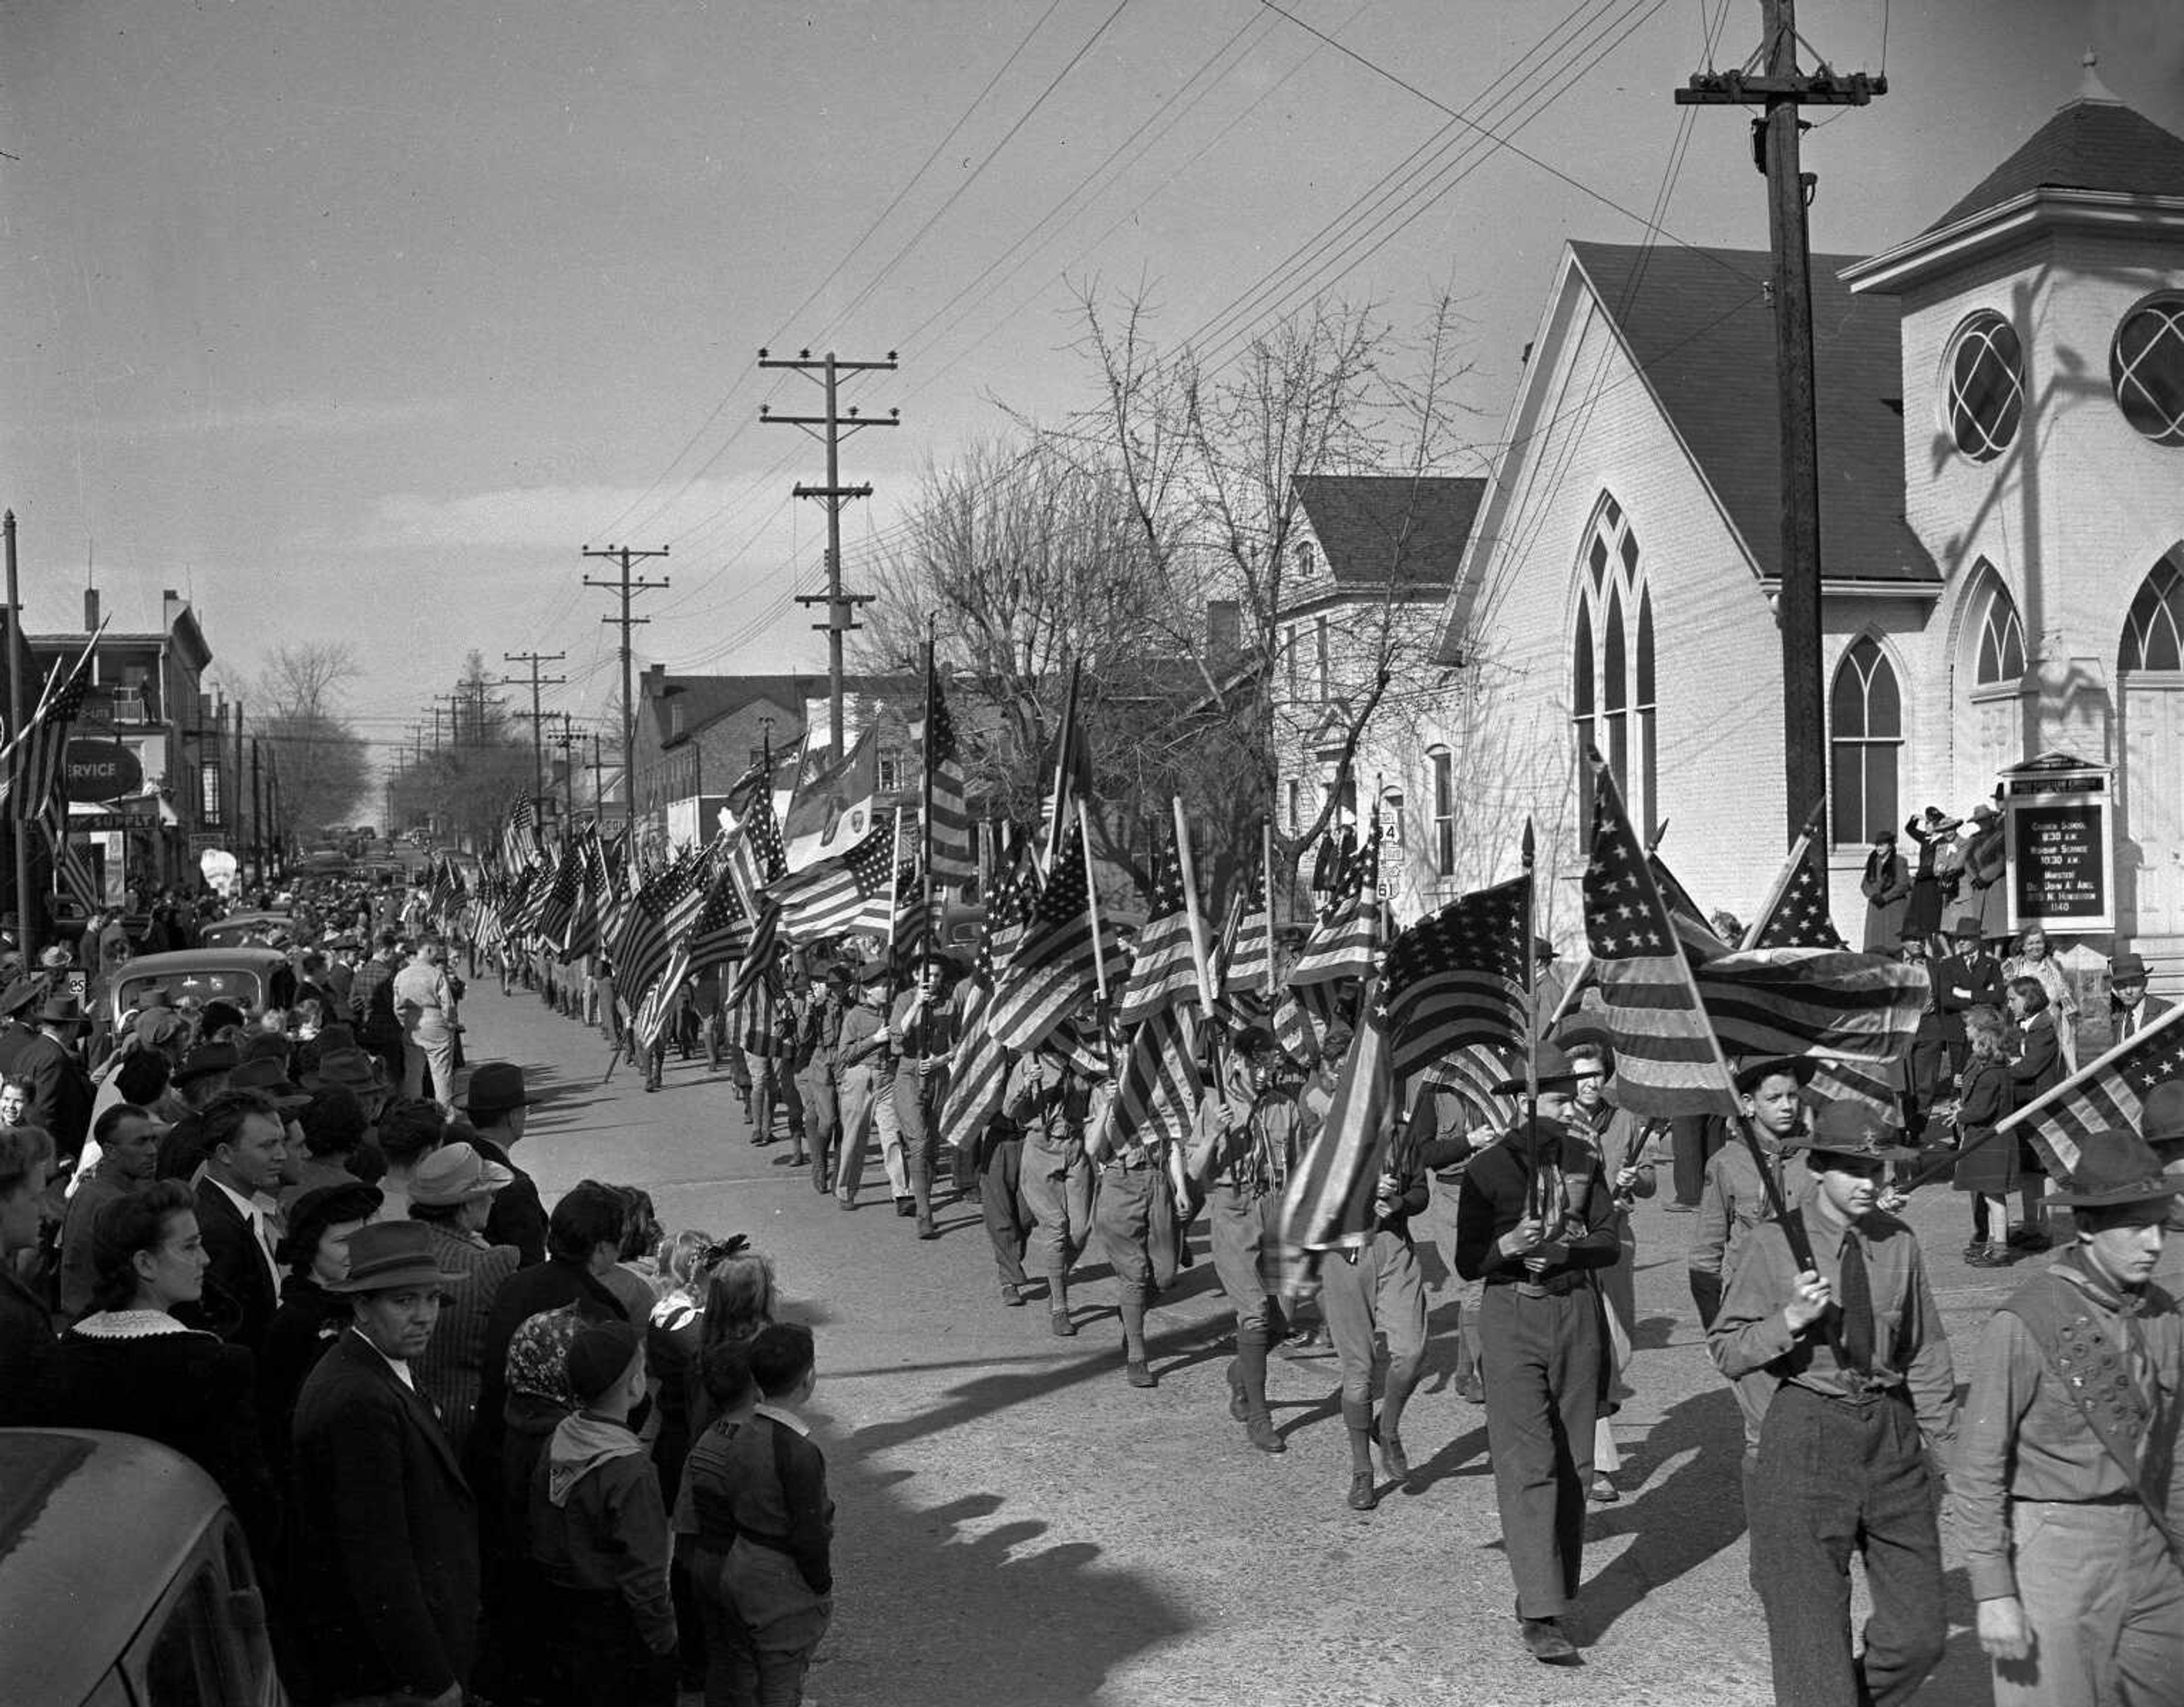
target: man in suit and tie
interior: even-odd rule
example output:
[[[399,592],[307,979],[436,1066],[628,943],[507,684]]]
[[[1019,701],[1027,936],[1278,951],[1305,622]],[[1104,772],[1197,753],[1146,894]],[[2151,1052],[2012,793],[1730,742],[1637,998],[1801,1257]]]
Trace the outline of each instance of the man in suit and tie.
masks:
[[[207,1156],[195,1187],[195,1212],[209,1262],[201,1301],[191,1322],[258,1353],[278,1304],[281,1274],[273,1254],[276,1238],[268,1211],[287,1157],[283,1101],[260,1091],[230,1089],[214,1098],[200,1116]]]
[[[82,1058],[82,1040],[92,1022],[74,997],[57,989],[47,996],[34,1017],[38,1031],[19,1053],[11,1075],[24,1083],[26,1103],[25,1123],[42,1127],[53,1140],[57,1155],[70,1159],[80,1154],[87,1137],[95,1093]]]
[[[1974,915],[1960,918],[1949,931],[1952,952],[1934,965],[1931,983],[1951,1076],[1962,1071],[1970,1055],[1964,1016],[1974,1008],[1986,1007],[2001,1010],[2005,1000],[2000,962],[1983,948],[1980,921]]]
[[[331,1288],[352,1297],[353,1318],[306,1378],[295,1412],[292,1465],[298,1599],[304,1643],[315,1674],[302,1699],[337,1702],[386,1698],[460,1707],[476,1654],[480,1611],[480,1569],[476,1503],[431,1403],[418,1388],[412,1365],[430,1343],[445,1290],[463,1278],[439,1271],[423,1223],[370,1222],[350,1236],[348,1277]]]
[[[2109,969],[2109,1007],[2113,1039],[2119,1043],[2137,1034],[2170,1010],[2170,1004],[2148,993],[2148,970],[2142,957],[2133,951],[2114,954]]]

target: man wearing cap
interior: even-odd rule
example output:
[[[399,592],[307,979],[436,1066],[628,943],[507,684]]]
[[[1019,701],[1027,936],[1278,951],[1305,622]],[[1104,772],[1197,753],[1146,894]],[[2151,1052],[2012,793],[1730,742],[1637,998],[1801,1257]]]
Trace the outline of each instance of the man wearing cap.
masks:
[[[2109,1011],[2112,1038],[2121,1043],[2148,1026],[2170,1010],[2171,1004],[2148,993],[2148,970],[2142,955],[2127,951],[2112,957],[2109,970]]]
[[[1872,1110],[1845,1100],[1822,1108],[1809,1134],[1788,1137],[1785,1148],[1809,1149],[1814,1185],[1796,1212],[1810,1247],[1811,1266],[1802,1265],[1781,1223],[1763,1222],[1749,1233],[1708,1334],[1708,1348],[1726,1376],[1769,1384],[1755,1472],[1745,1479],[1752,1578],[1766,1612],[1776,1700],[1788,1707],[1886,1707],[1909,1699],[1942,1656],[1946,1630],[1934,1472],[1927,1454],[1944,1451],[1952,1438],[1954,1378],[1947,1342],[1916,1240],[1906,1225],[1875,1207],[1889,1164],[1916,1159],[1917,1151],[1888,1143],[1889,1132]],[[1862,1555],[1873,1601],[1860,1658],[1851,1654],[1849,1558]]]
[[[928,953],[919,963],[916,987],[897,997],[888,1031],[898,1065],[894,1100],[920,1240],[938,1238],[931,1201],[936,1159],[939,1117],[948,1081],[950,1061],[960,1037],[961,1015],[946,983],[950,964],[944,955]]]
[[[2025,1282],[1988,1321],[1975,1354],[1951,1479],[1952,1517],[1964,1549],[1980,1643],[1991,1661],[1996,1707],[2083,1702],[2135,1707],[2175,1703],[2184,1672],[2184,1577],[2176,1550],[2184,1540],[2184,1323],[2173,1297],[2152,1282],[2184,1178],[2164,1172],[2153,1147],[2129,1131],[2090,1132],[2053,1201],[2072,1209],[2075,1245]]]
[[[14,1076],[24,1082],[26,1094],[25,1124],[42,1127],[53,1140],[58,1158],[73,1158],[80,1153],[87,1137],[94,1093],[81,1056],[81,1042],[91,1021],[74,997],[57,992],[47,996],[35,1015],[38,1032],[18,1056]]]
[[[2004,828],[2001,815],[1991,801],[1982,801],[1972,809],[1972,829],[1965,845],[1963,876],[1966,889],[1964,902],[1970,911],[1967,918],[1976,924],[1979,937],[1994,959],[2009,939]]]
[[[884,959],[866,967],[861,975],[855,1003],[844,1013],[836,1047],[836,1085],[839,1117],[839,1154],[830,1183],[839,1207],[854,1209],[877,1115],[880,1089],[880,1066],[888,1058],[886,1024],[888,968]],[[907,1194],[907,1177],[899,1182],[898,1198]],[[900,1170],[899,1152],[893,1166]]]
[[[274,1098],[257,1090],[231,1089],[212,1102],[201,1119],[206,1155],[194,1191],[194,1206],[208,1263],[200,1303],[176,1314],[229,1341],[258,1351],[277,1306],[282,1274],[274,1254],[278,1239],[269,1206],[280,1185],[287,1153],[284,1104],[301,1099]]]
[[[488,1321],[500,1287],[518,1268],[518,1254],[512,1246],[491,1244],[484,1232],[493,1198],[512,1179],[509,1170],[488,1160],[471,1143],[458,1140],[430,1152],[415,1165],[410,1189],[410,1217],[426,1226],[432,1236],[432,1255],[440,1269],[465,1276],[465,1282],[445,1304],[430,1347],[418,1362],[416,1373],[423,1391],[433,1400],[444,1430],[460,1458],[467,1443],[480,1399],[483,1350]]]
[[[1612,1200],[1596,1156],[1567,1126],[1578,1075],[1561,1049],[1544,1041],[1535,1046],[1535,1115],[1529,1130],[1513,1129],[1468,1159],[1459,1195],[1455,1264],[1460,1275],[1485,1282],[1480,1323],[1489,1445],[1505,1548],[1518,1592],[1516,1611],[1526,1649],[1544,1663],[1570,1663],[1578,1652],[1559,1622],[1575,1601],[1581,1574],[1584,1523],[1603,1366],[1597,1273],[1619,1254]],[[1501,1094],[1524,1095],[1529,1081],[1518,1076],[1496,1086]]]
[[[838,1058],[846,1010],[851,1004],[854,983],[848,969],[838,965],[827,968],[820,987],[809,992],[800,1008],[795,1055],[797,1085],[804,1109],[811,1182],[815,1191],[829,1192],[840,1157],[841,1126]]]
[[[510,1175],[508,1183],[496,1193],[483,1231],[488,1244],[514,1246],[525,1268],[544,1260],[548,1221],[534,1181],[512,1160],[512,1153],[526,1134],[529,1098],[523,1067],[512,1062],[481,1062],[472,1071],[466,1090],[466,1113],[476,1133],[476,1147],[486,1159]]]
[[[1951,1076],[1962,1072],[1970,1055],[1964,1018],[1972,1009],[1983,1006],[2002,1011],[2005,1005],[2005,988],[1999,960],[1981,944],[1981,925],[1975,915],[1960,917],[1948,931],[1953,951],[1936,963],[1932,970],[1932,986]]]
[[[348,1276],[328,1288],[351,1296],[354,1318],[306,1378],[295,1410],[292,1480],[300,1621],[317,1688],[305,1699],[343,1701],[398,1694],[439,1707],[460,1707],[475,1654],[481,1593],[476,1511],[473,1495],[412,1365],[429,1348],[445,1289],[460,1282],[434,1263],[426,1228],[407,1221],[368,1223],[349,1236]]]

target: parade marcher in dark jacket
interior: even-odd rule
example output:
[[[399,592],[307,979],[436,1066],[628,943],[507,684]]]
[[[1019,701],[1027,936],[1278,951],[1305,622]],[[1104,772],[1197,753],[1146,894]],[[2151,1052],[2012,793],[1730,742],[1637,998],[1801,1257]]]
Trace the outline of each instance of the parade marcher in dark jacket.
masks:
[[[1867,859],[1860,887],[1867,904],[1863,948],[1867,954],[1895,954],[1897,949],[1912,892],[1912,877],[1909,867],[1897,848],[1896,833],[1892,827],[1879,831]]]
[[[0,1426],[17,1426],[49,1421],[58,1365],[51,1318],[46,1305],[16,1277],[16,1259],[36,1246],[53,1149],[49,1137],[36,1126],[0,1127]]]
[[[316,1682],[312,1700],[333,1702],[404,1693],[440,1707],[460,1707],[477,1647],[480,1582],[476,1509],[472,1494],[427,1399],[417,1390],[410,1364],[429,1344],[443,1289],[459,1282],[432,1264],[426,1229],[410,1222],[369,1223],[349,1237],[349,1274],[332,1288],[351,1295],[356,1316],[307,1377],[297,1405],[292,1457],[295,1558],[292,1576]]]

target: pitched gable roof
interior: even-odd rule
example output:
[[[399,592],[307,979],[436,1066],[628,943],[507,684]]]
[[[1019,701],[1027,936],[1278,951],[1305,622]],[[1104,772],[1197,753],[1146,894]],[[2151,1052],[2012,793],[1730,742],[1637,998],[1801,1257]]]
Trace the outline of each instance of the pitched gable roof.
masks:
[[[2064,106],[1928,229],[1929,232],[1947,227],[2038,188],[2058,188],[2184,198],[2184,141],[2105,94],[2082,96]]]
[[[1781,570],[1778,388],[1773,314],[1760,287],[1772,264],[1766,252],[1572,242],[1571,252],[1666,414],[1724,507],[1763,579],[1779,581]],[[1938,583],[1940,571],[1906,523],[1901,414],[1900,309],[1893,298],[1853,295],[1836,275],[1857,257],[1812,256],[1823,570],[1827,579]]]
[[[1452,582],[1487,484],[1482,476],[1294,475],[1292,483],[1336,586],[1448,587]]]

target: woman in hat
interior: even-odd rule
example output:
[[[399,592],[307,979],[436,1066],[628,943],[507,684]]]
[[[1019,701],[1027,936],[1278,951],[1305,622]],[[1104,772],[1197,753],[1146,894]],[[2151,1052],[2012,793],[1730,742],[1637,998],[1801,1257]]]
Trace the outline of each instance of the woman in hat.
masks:
[[[410,1182],[408,1215],[427,1228],[431,1258],[443,1271],[465,1277],[445,1303],[429,1348],[417,1363],[418,1381],[439,1408],[442,1426],[460,1456],[467,1446],[482,1387],[483,1348],[488,1321],[500,1287],[519,1265],[521,1254],[513,1245],[490,1246],[483,1235],[494,1194],[511,1182],[512,1172],[487,1159],[472,1144],[457,1140],[430,1152],[417,1163]]]
[[[376,1215],[382,1204],[379,1191],[353,1178],[345,1183],[318,1187],[298,1197],[287,1210],[287,1232],[275,1254],[287,1266],[279,1306],[269,1326],[259,1362],[259,1407],[267,1437],[277,1460],[284,1461],[297,1398],[313,1366],[352,1317],[348,1297],[328,1289],[346,1277],[349,1236]]]
[[[2036,1269],[1988,1321],[1974,1354],[1948,1479],[1953,1529],[1964,1554],[1980,1644],[1991,1660],[1996,1707],[2066,1702],[2173,1702],[2184,1667],[2184,1587],[2168,1539],[2184,1521],[2184,1462],[2174,1450],[2184,1415],[2184,1323],[2173,1298],[2151,1283],[2184,1178],[2164,1171],[2153,1147],[2127,1130],[2086,1133],[2067,1177],[2048,1200],[2071,1208],[2075,1243],[2053,1263]]]
[[[1991,803],[1983,801],[1972,810],[1972,826],[1964,841],[1964,899],[1969,912],[1978,919],[1981,940],[1997,958],[2008,939],[2007,866],[2004,827],[2001,815]]]
[[[171,1312],[201,1299],[209,1262],[187,1187],[163,1180],[106,1204],[93,1220],[94,1309],[61,1338],[55,1421],[65,1426],[119,1431],[153,1438],[195,1460],[218,1482],[241,1518],[262,1563],[270,1565],[276,1526],[274,1489],[256,1407],[256,1371],[251,1352],[187,1326]]]
[[[1896,831],[1886,826],[1878,831],[1867,859],[1860,886],[1867,907],[1863,947],[1867,954],[1896,954],[1914,887],[1910,868],[1897,849]]]
[[[1902,929],[1927,940],[1941,931],[1944,904],[1954,893],[1958,865],[1954,835],[1962,821],[1947,815],[1930,804],[1921,815],[1907,821],[1904,831],[1919,849]]]

